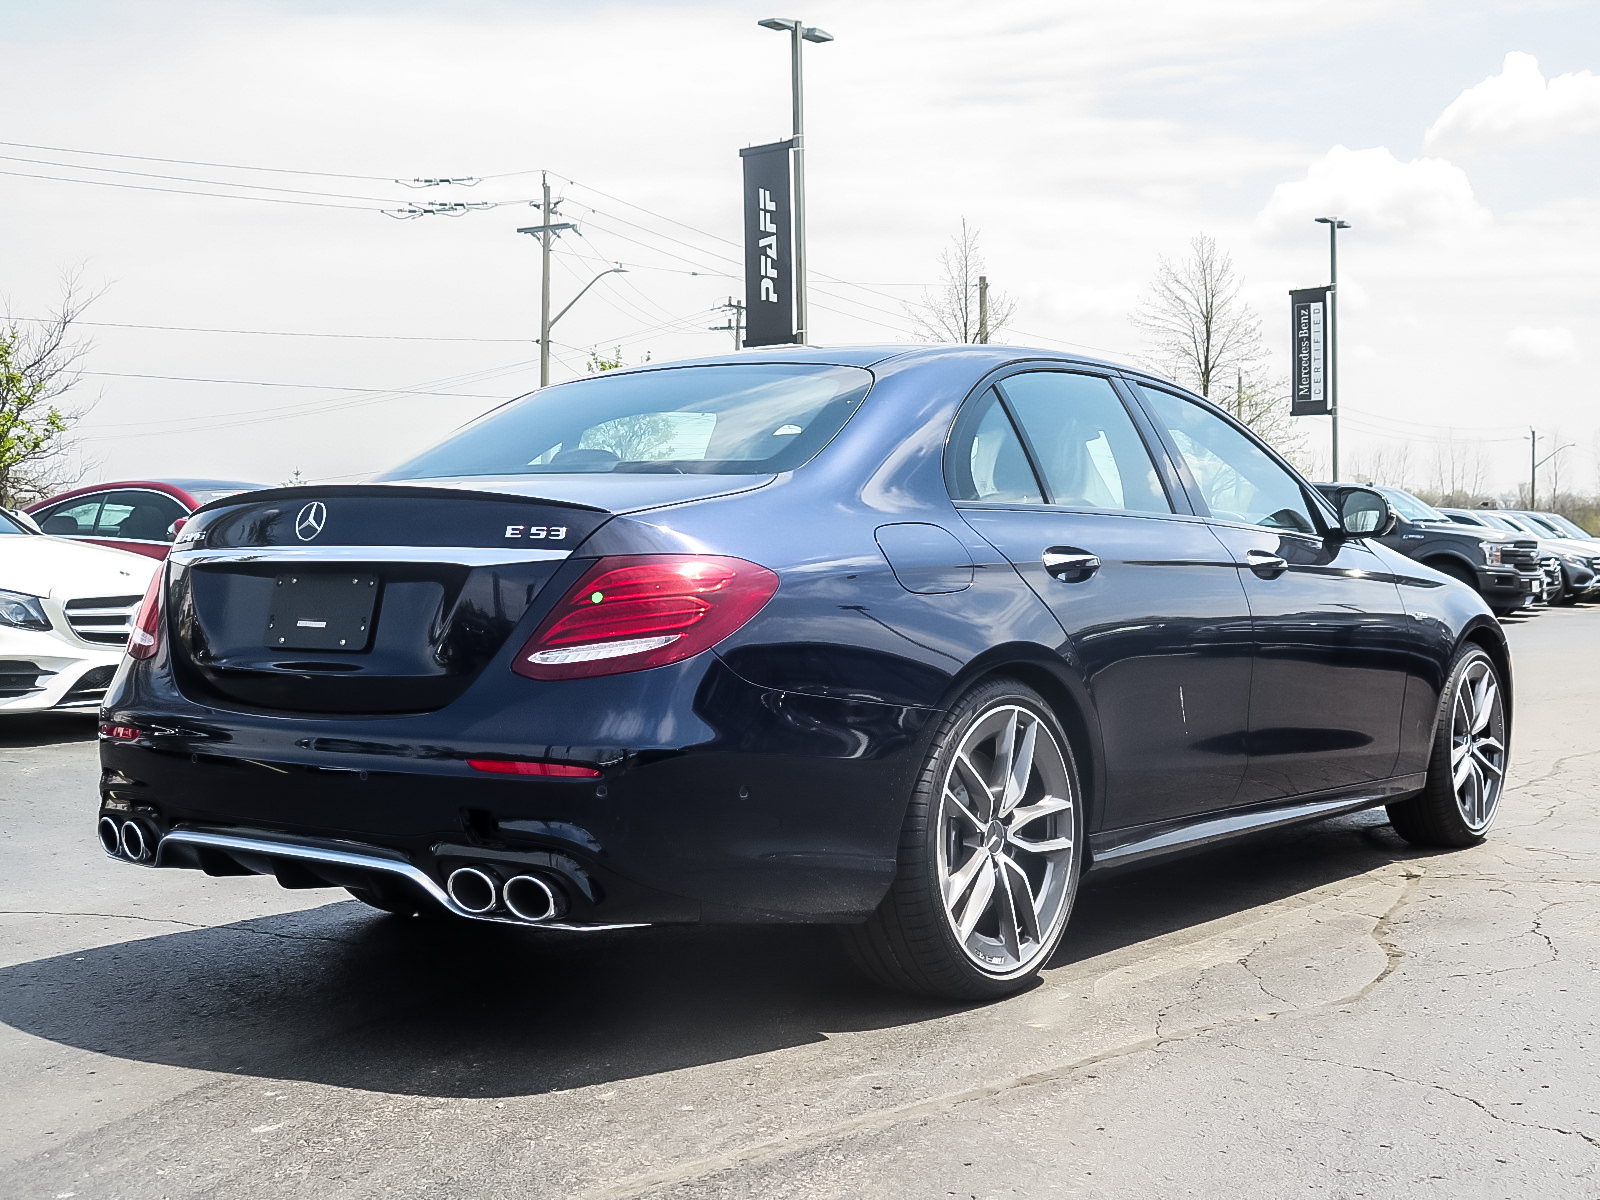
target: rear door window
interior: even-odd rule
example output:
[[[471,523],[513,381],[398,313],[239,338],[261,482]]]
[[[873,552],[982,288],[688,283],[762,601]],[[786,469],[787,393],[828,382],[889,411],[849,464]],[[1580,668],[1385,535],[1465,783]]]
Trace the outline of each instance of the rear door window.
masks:
[[[1155,465],[1134,423],[1109,381],[1101,377],[1057,371],[1033,371],[1007,377],[1000,385],[1037,460],[1052,505],[1166,514],[1174,511],[1156,473]]]
[[[187,510],[176,500],[164,494],[146,490],[131,490],[107,493],[94,530],[95,536],[123,540],[159,542],[172,541],[172,526],[178,519],[187,515]]]

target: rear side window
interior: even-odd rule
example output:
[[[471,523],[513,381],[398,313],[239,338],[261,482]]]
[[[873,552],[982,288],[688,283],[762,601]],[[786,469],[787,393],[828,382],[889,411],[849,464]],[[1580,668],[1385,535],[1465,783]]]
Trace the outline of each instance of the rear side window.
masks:
[[[600,376],[546,388],[493,412],[383,477],[390,480],[463,476],[646,472],[657,473],[751,474],[785,471],[799,467],[830,441],[864,400],[873,380],[870,372],[857,367],[759,363],[732,363]]]
[[[952,499],[1020,504],[1043,504],[1043,495],[1020,439],[995,390],[991,388],[962,411],[946,459],[947,484]]]
[[[1172,509],[1141,436],[1110,382],[1103,378],[1057,371],[1034,371],[1008,377],[999,384],[1026,436],[1054,505],[1168,514]]]
[[[36,518],[44,533],[58,536],[93,535],[99,517],[103,496],[96,495],[91,497],[73,499],[39,513]]]

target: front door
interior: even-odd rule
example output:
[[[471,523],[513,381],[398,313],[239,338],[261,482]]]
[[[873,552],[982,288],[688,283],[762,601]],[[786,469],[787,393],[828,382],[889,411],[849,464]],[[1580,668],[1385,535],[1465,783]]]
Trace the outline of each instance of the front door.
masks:
[[[951,492],[964,519],[1004,555],[1057,617],[1066,634],[1061,653],[1080,670],[1092,694],[1101,727],[1105,773],[1099,829],[1125,828],[1230,805],[1244,776],[1252,648],[1249,611],[1238,570],[1201,517],[1177,513],[1142,435],[1107,378],[1059,370],[1032,370],[1007,377],[966,406],[951,442]]]
[[[1398,755],[1401,713],[1412,635],[1394,576],[1368,546],[1335,533],[1296,477],[1244,433],[1208,409],[1172,393],[1140,385],[1140,395],[1182,459],[1197,503],[1209,509],[1215,536],[1239,565],[1252,614],[1257,648],[1249,718],[1249,767],[1237,800],[1240,805],[1355,786],[1391,776]]]

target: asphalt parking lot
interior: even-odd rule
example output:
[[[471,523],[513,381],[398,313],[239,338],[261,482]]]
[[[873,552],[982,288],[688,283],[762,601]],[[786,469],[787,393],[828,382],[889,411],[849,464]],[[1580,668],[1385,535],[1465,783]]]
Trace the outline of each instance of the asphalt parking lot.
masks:
[[[13,718],[0,732],[0,1189],[4,1197],[572,1197],[1505,1196],[1600,1196],[1600,1027],[1595,1008],[1600,919],[1600,607],[1545,611],[1509,622],[1518,689],[1511,786],[1491,840],[1465,853],[1414,853],[1372,813],[1086,884],[1065,943],[1039,987],[1004,1003],[970,1008],[911,1001],[861,984],[819,929],[658,929],[581,937],[386,918],[332,892],[284,892],[273,881],[139,870],[105,861],[94,838],[96,759],[86,718]]]

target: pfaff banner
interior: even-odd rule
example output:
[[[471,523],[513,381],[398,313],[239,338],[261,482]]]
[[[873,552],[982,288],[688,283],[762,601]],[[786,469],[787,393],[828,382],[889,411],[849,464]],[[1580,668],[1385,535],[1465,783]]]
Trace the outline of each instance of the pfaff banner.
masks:
[[[793,245],[790,153],[794,142],[786,140],[740,150],[743,161],[746,301],[746,346],[754,347],[795,343]]]
[[[1291,290],[1292,329],[1291,334],[1292,363],[1291,416],[1327,415],[1331,412],[1328,388],[1328,327],[1330,287]]]

